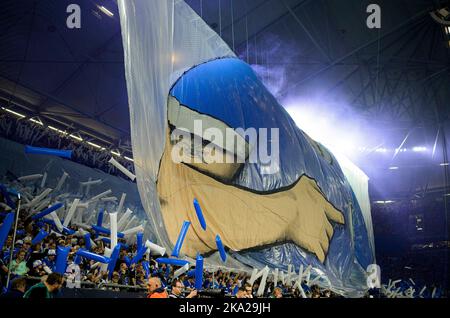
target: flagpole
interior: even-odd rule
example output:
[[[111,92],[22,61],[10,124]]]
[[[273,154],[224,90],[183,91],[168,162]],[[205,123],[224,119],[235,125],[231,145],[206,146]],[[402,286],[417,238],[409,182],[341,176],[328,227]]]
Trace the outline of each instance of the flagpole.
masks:
[[[11,271],[11,265],[13,258],[14,249],[16,237],[17,228],[18,224],[20,210],[21,202],[21,196],[19,192],[18,195],[18,205],[16,213],[16,217],[14,229],[13,238],[11,246],[10,256],[9,258],[8,273],[6,285],[6,288],[10,287],[9,286]]]

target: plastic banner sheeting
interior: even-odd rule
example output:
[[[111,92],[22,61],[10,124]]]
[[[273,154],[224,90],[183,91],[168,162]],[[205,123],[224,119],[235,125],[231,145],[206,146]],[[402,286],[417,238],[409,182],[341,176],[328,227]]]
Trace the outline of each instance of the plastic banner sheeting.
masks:
[[[198,218],[192,208],[192,200],[198,198],[202,208],[202,217],[208,225],[208,232],[202,229],[201,221],[192,223],[193,230],[187,233],[182,251],[191,257],[214,251],[216,234],[230,250],[241,251],[230,256],[245,264],[259,269],[267,266],[284,270],[291,264],[295,267],[311,265],[331,282],[333,291],[343,294],[361,295],[367,289],[365,268],[374,261],[373,237],[366,177],[358,168],[308,137],[297,125],[260,80],[250,66],[238,59],[222,40],[183,0],[156,0],[151,2],[132,0],[118,0],[123,38],[135,168],[140,195],[159,245],[173,249],[184,220]],[[204,137],[227,158],[236,157],[244,160],[227,164],[176,164],[171,156],[175,143],[169,135],[173,128],[194,127],[194,135]],[[207,128],[216,128],[224,133],[230,130],[240,146],[230,147],[206,138]],[[206,146],[183,140],[193,152],[192,157],[203,154]],[[267,151],[275,154],[268,163],[262,156],[261,140],[268,141]],[[255,129],[258,138],[255,143],[247,129]],[[206,126],[195,132],[195,120],[200,121]]]

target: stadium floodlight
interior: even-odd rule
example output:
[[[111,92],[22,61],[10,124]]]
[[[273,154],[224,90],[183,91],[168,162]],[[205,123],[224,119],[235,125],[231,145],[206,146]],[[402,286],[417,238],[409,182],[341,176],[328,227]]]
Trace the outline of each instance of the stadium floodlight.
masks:
[[[447,19],[448,18],[450,14],[448,10],[445,8],[438,10],[438,13],[445,19]]]
[[[388,168],[390,169],[388,170],[397,170],[400,168],[396,166],[392,166]]]
[[[74,139],[79,141],[83,141],[84,140],[80,137],[72,134],[68,136]]]
[[[68,134],[67,133],[66,131],[63,131],[59,129],[49,125],[47,127],[51,130],[55,131],[64,135]]]
[[[9,109],[4,107],[1,107],[1,109],[16,116],[21,118],[25,118],[26,116],[24,115]]]
[[[107,149],[99,145],[88,141],[87,144],[88,144],[96,148],[102,150],[103,150]]]
[[[98,6],[98,7],[102,12],[110,17],[113,17],[114,15],[114,13],[113,13],[109,10],[103,6]]]
[[[416,146],[418,147],[414,147],[413,146],[412,151],[417,152],[423,152],[427,151],[427,148],[426,147],[422,147]]]
[[[450,14],[447,8],[442,8],[442,9],[431,12],[430,13],[431,17],[438,23],[445,26],[449,26],[450,24]]]
[[[32,122],[37,124],[43,126],[43,123],[39,120],[33,119],[35,118],[32,118],[28,119]]]
[[[385,201],[375,201],[372,203],[377,204],[388,204],[395,203],[395,201],[389,200]]]

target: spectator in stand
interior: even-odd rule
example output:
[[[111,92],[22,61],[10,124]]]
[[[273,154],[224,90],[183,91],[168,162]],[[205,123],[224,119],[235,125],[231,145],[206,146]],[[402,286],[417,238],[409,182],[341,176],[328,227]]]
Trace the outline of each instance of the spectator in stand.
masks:
[[[43,261],[44,265],[48,267],[51,271],[53,271],[56,264],[56,253],[55,249],[49,249],[46,256]]]
[[[274,287],[273,293],[271,298],[283,298],[283,296],[282,289],[280,287],[276,287],[275,289]]]
[[[204,279],[203,286],[204,289],[212,289],[213,285],[213,283],[212,276],[208,274],[206,274]]]
[[[164,288],[162,288],[162,284],[160,278],[156,277],[152,277],[149,279],[148,286],[148,297],[146,298],[168,298],[168,294]]]
[[[25,258],[28,259],[32,251],[31,250],[31,240],[28,238],[24,238],[23,243],[22,250],[26,252]]]
[[[99,281],[100,284],[104,284],[109,282],[108,277],[108,271],[101,271]]]
[[[39,243],[33,246],[32,247],[32,251],[29,256],[28,259],[27,263],[27,267],[32,268],[35,261],[40,260],[41,262],[44,257],[44,253],[42,253],[42,244]]]
[[[247,295],[246,291],[244,287],[240,287],[242,288],[239,288],[238,292],[237,292],[235,297],[238,298],[248,298]]]
[[[17,257],[16,259],[12,261],[9,267],[11,271],[11,273],[18,276],[22,276],[28,273],[29,269],[26,264],[25,258],[26,252],[22,250],[18,252]]]
[[[58,240],[57,243],[58,246],[65,247],[66,245],[66,241],[62,238]]]
[[[15,279],[11,281],[11,289],[5,293],[0,296],[0,298],[23,298],[26,288],[26,279],[21,277]]]
[[[71,288],[80,288],[81,286],[81,270],[79,265],[74,262],[74,254],[70,254],[68,258],[68,265],[66,269],[65,275],[66,281],[66,287]]]
[[[193,290],[195,285],[195,281],[193,277],[188,277],[186,276],[184,281],[183,282],[184,285],[186,289],[191,290]]]
[[[170,292],[169,298],[189,298],[193,298],[197,296],[197,291],[195,290],[191,291],[188,295],[189,296],[184,297],[184,295],[183,293],[185,288],[183,283],[180,280],[176,279],[174,280],[173,280],[171,285],[172,287],[171,294]]]
[[[237,293],[239,289],[239,284],[237,280],[237,278],[233,280],[231,280],[230,291],[232,296],[235,296]]]
[[[245,298],[253,298],[252,290],[252,286],[248,283],[245,283],[244,287],[246,292],[247,297]]]
[[[16,241],[14,247],[13,253],[13,257],[16,257],[18,252],[23,249],[23,243],[24,243],[22,239],[20,239]],[[9,258],[9,252],[8,254],[8,260]]]
[[[121,269],[122,262],[123,263],[127,264],[126,256],[127,258],[127,251],[121,248],[118,261],[116,263],[115,271],[119,272]]]
[[[128,284],[134,286],[136,286],[136,282],[137,268],[136,264],[131,264],[128,270],[128,274],[129,280]]]
[[[131,281],[130,277],[130,273],[128,269],[128,267],[126,263],[121,263],[119,273],[120,278],[119,280],[119,284],[124,285],[129,285]]]
[[[7,238],[6,242],[5,243],[2,251],[1,252],[5,253],[1,256],[4,258],[11,248],[12,242],[13,239],[11,235],[10,234]]]
[[[145,274],[143,273],[138,273],[136,279],[136,284],[134,285],[145,288],[147,285],[146,279],[145,278]]]
[[[331,298],[331,291],[329,290],[325,290],[323,293],[322,299],[323,298]]]
[[[320,298],[320,290],[318,286],[317,285],[313,285],[312,287],[311,285],[311,298]]]
[[[116,284],[119,285],[120,276],[118,272],[113,272],[111,282],[112,284]],[[119,291],[120,289],[117,288],[117,289],[114,288],[113,290],[115,290]]]
[[[63,276],[58,273],[52,273],[46,277],[43,281],[33,286],[25,293],[24,298],[35,299],[54,298],[55,295],[63,285]]]
[[[42,277],[48,274],[46,272],[44,269],[44,266],[41,260],[35,260],[32,265],[32,267],[28,275],[32,277]]]
[[[54,240],[54,236],[51,235],[48,240],[47,243],[45,250],[44,248],[44,252],[47,256],[50,250],[56,251],[56,244]],[[56,256],[56,253],[55,254]]]

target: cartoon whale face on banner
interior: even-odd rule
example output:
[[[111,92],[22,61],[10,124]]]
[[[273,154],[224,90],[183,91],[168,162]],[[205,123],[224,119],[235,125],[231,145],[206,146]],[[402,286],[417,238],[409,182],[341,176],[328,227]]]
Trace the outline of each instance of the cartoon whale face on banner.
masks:
[[[194,255],[198,252],[207,253],[215,249],[215,233],[220,233],[225,245],[235,251],[239,251],[276,243],[290,241],[316,255],[321,263],[325,260],[334,231],[332,223],[345,224],[344,214],[328,202],[317,181],[321,181],[330,196],[334,196],[344,209],[347,199],[341,195],[341,187],[327,187],[327,180],[345,185],[345,179],[339,171],[339,166],[325,150],[303,135],[246,63],[234,58],[225,58],[211,61],[195,67],[184,74],[171,89],[168,108],[168,127],[189,131],[202,137],[199,151],[192,152],[194,138],[188,138],[187,151],[188,155],[181,164],[173,161],[174,148],[179,140],[168,135],[158,177],[158,192],[164,219],[171,241],[176,241],[179,229],[184,219],[196,221],[191,207],[193,198],[198,198],[212,231],[201,231],[198,222],[192,222],[194,230],[188,234],[184,251],[189,255]],[[222,142],[219,135],[209,139],[204,147],[205,135],[209,135],[204,126],[224,131],[221,135],[227,137],[225,129],[232,131],[252,129],[257,136],[263,129],[277,127],[277,136],[272,136],[268,142],[279,155],[273,157],[273,171],[268,171],[257,156],[252,164],[249,158],[265,141],[251,145],[246,140],[242,152],[243,159],[239,164],[236,157],[237,149],[228,149],[222,152],[232,160],[207,160],[205,149],[208,145],[216,145],[215,151],[225,148],[227,141]],[[194,123],[202,124],[202,130],[195,132]],[[197,154],[203,155],[202,160],[194,160]],[[251,152],[247,155],[244,148],[252,148]],[[242,138],[246,137],[235,133]]]
[[[119,1],[131,119],[133,148],[137,181],[142,200],[159,243],[170,249],[174,246],[184,221],[190,221],[192,225],[185,238],[181,252],[194,258],[197,253],[207,255],[217,250],[215,238],[218,233],[223,243],[239,261],[252,266],[264,266],[285,269],[287,265],[312,265],[322,271],[337,288],[365,288],[365,268],[374,261],[374,253],[366,179],[357,177],[353,167],[346,165],[344,169],[334,155],[324,147],[310,138],[296,126],[293,120],[262,83],[249,65],[237,58],[220,38],[182,0],[132,1]],[[198,200],[207,224],[207,231],[199,223],[192,202]]]

